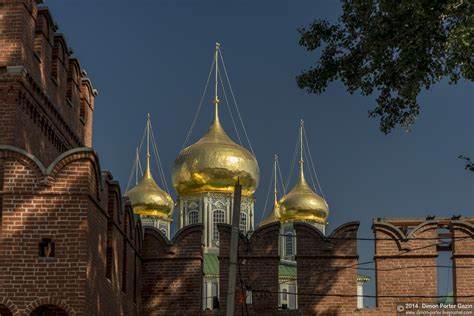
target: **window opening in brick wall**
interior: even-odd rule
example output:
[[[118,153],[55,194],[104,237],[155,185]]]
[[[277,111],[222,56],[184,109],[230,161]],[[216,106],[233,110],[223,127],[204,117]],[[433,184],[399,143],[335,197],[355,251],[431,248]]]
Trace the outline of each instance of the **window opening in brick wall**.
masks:
[[[453,279],[452,256],[452,244],[451,233],[448,229],[444,228],[440,228],[437,230],[438,238],[439,238],[437,248],[438,253],[437,262],[437,295],[441,297],[438,302],[449,303],[454,303],[453,296]]]
[[[250,290],[246,290],[246,294],[245,301],[247,305],[249,305],[253,304],[253,292]]]
[[[55,256],[55,245],[51,238],[43,238],[41,242],[39,244],[39,257],[51,257],[51,258]]]

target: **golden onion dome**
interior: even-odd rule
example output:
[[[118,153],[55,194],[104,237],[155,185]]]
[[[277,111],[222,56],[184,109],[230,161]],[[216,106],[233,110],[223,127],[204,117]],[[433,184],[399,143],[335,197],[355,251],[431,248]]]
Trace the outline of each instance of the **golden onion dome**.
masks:
[[[260,227],[269,224],[276,222],[280,222],[280,216],[278,200],[277,195],[278,195],[277,186],[277,172],[278,156],[279,155],[275,154],[273,168],[274,168],[273,172],[274,180],[273,182],[274,186],[274,204],[272,212],[259,224]]]
[[[321,197],[313,191],[301,175],[299,181],[293,189],[279,201],[280,208],[279,209],[281,221],[310,221],[325,224],[327,223],[327,219],[329,212],[327,202]]]
[[[300,170],[298,182],[292,190],[286,195],[280,199],[279,204],[280,219],[282,222],[291,221],[308,221],[326,224],[329,212],[328,205],[326,201],[312,190],[305,180],[303,165],[303,122],[301,119],[300,130]]]
[[[162,219],[169,220],[171,212],[173,211],[174,206],[174,202],[170,195],[159,187],[153,178],[151,174],[148,160],[146,170],[144,175],[135,187],[126,192],[125,196],[126,196],[130,199],[134,213],[136,214],[156,217]]]
[[[217,109],[217,100],[214,120],[207,133],[198,141],[194,144],[182,150],[179,154],[174,163],[172,174],[172,181],[175,189],[181,196],[204,192],[233,192],[235,184],[238,178],[242,186],[242,195],[251,196],[255,191],[259,182],[259,167],[255,156],[246,149],[232,141],[224,130],[219,121]]]
[[[259,224],[260,227],[265,225],[277,222],[280,222],[279,205],[277,204],[275,204],[273,209],[271,213]]]

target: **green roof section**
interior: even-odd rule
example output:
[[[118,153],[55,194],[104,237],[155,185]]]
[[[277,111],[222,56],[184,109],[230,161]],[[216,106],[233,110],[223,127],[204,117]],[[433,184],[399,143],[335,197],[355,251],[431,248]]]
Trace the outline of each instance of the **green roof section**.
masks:
[[[297,274],[296,266],[282,263],[280,263],[278,267],[278,274],[279,278],[294,279],[296,279],[297,275],[296,272]]]
[[[219,262],[218,257],[216,253],[205,253],[204,256],[204,267],[203,271],[205,276],[209,276],[218,277],[219,275]]]
[[[219,261],[217,253],[204,253],[204,275],[210,277],[219,277]],[[278,266],[278,277],[282,279],[288,279],[297,280],[297,267],[296,265],[283,262],[280,262]],[[357,275],[357,281],[365,283],[370,280],[370,276],[361,275]]]

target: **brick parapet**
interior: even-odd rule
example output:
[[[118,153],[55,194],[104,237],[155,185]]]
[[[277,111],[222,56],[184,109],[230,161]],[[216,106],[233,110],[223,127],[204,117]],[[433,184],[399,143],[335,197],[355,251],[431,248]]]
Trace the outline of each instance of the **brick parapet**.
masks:
[[[49,163],[61,153],[76,147],[92,147],[92,115],[94,108],[94,99],[97,93],[77,60],[72,55],[63,35],[57,32],[56,25],[46,7],[38,7],[35,1],[21,1],[5,0],[0,3],[0,13],[3,17],[0,21],[0,81],[0,121],[3,127],[0,131],[0,144],[6,144],[22,148],[35,155],[44,163]]]
[[[117,190],[113,185],[113,180],[103,181],[100,170],[100,166],[94,152],[89,149],[75,149],[59,158],[47,168],[34,156],[20,149],[15,149],[10,146],[1,146],[0,153],[1,188],[0,193],[1,224],[0,237],[0,296],[14,304],[17,315],[27,314],[32,302],[64,302],[59,307],[70,305],[70,315],[98,315],[103,313],[112,315],[138,315],[141,306],[139,290],[140,286],[141,257],[139,253],[141,225],[135,220],[129,203],[115,203],[111,212],[118,217],[111,234],[108,234],[108,220],[107,199],[110,183],[112,192]],[[121,262],[123,238],[127,239],[128,285],[126,293],[121,292],[121,265],[113,265],[114,273],[111,280],[106,279],[105,269],[106,251],[109,237],[113,239],[115,262]],[[42,238],[51,238],[55,243],[55,258],[38,258],[38,245]],[[127,232],[123,226],[125,213],[131,220],[131,227]],[[138,294],[135,299],[133,294],[134,282]],[[134,271],[138,276],[134,278]]]
[[[176,315],[180,314],[197,315],[202,312],[202,264],[203,260],[202,253],[203,249],[202,240],[203,225],[191,225],[181,229],[170,242],[157,228],[145,227],[143,245],[143,267],[141,272],[142,282],[142,315]]]

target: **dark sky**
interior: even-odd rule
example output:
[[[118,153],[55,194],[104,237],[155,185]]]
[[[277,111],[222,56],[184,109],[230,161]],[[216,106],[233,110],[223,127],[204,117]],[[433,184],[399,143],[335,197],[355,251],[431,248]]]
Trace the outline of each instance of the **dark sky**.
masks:
[[[261,183],[256,195],[256,218],[258,222],[264,204],[271,173],[273,153],[280,154],[283,175],[286,179],[295,144],[299,119],[303,117],[318,175],[330,207],[328,232],[348,221],[357,220],[361,222],[360,237],[371,237],[371,220],[376,217],[424,217],[429,214],[445,216],[474,214],[474,174],[465,171],[463,162],[456,157],[461,154],[474,156],[473,136],[474,94],[472,83],[462,81],[455,85],[440,83],[420,95],[421,113],[410,133],[399,130],[384,136],[378,129],[378,121],[368,118],[367,112],[374,104],[373,98],[348,94],[341,83],[335,82],[320,96],[308,94],[296,87],[295,76],[316,59],[299,46],[297,28],[306,25],[316,18],[335,20],[340,13],[340,3],[336,1],[204,1],[192,0],[154,1],[46,0],[56,21],[99,92],[94,115],[94,147],[99,152],[102,169],[111,171],[125,189],[136,147],[143,131],[147,112],[151,113],[168,183],[173,161],[179,152],[198,106],[210,66],[215,42],[219,40],[239,107],[261,169]],[[196,141],[208,129],[212,116],[211,93],[206,97],[190,142]],[[226,108],[222,102],[221,117],[225,130],[236,140],[235,133]],[[372,260],[372,242],[360,242],[361,261]]]

